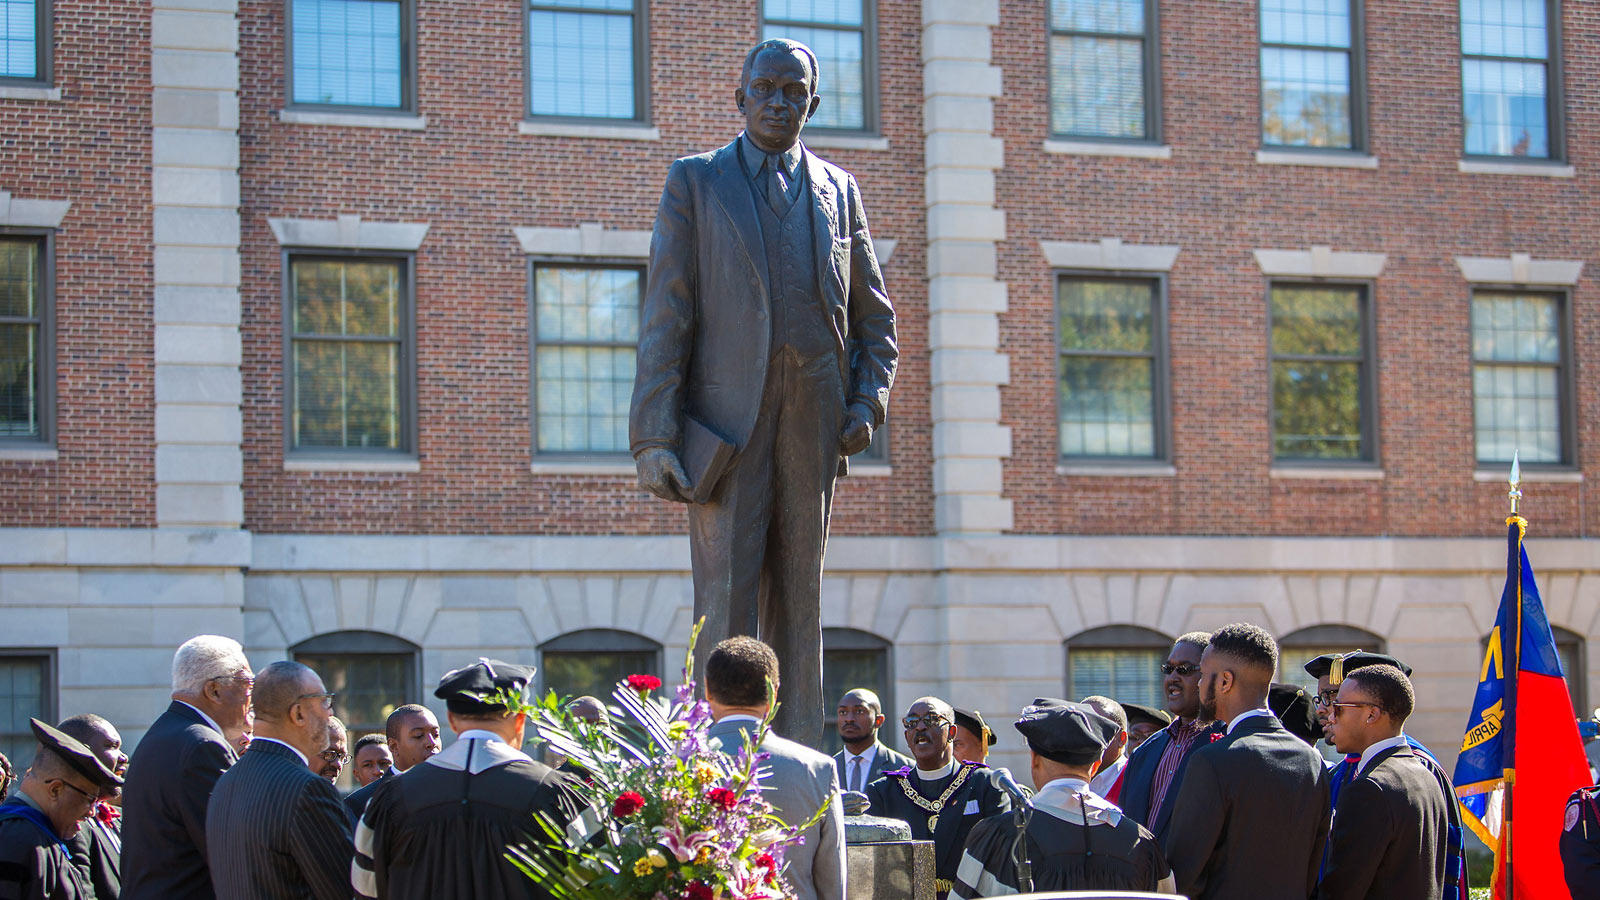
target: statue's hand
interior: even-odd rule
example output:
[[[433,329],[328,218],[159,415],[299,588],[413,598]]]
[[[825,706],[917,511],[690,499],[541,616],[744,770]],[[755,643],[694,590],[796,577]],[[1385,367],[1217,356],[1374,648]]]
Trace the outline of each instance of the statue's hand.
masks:
[[[852,791],[841,791],[840,796],[843,809],[847,816],[857,816],[866,814],[870,805],[868,797],[863,793]]]
[[[850,404],[840,436],[840,448],[842,456],[850,456],[862,452],[869,446],[872,437],[874,417],[871,410],[860,402]]]
[[[637,457],[636,462],[639,484],[651,493],[664,500],[688,503],[693,487],[678,458],[671,450],[661,447],[655,447],[646,450]]]

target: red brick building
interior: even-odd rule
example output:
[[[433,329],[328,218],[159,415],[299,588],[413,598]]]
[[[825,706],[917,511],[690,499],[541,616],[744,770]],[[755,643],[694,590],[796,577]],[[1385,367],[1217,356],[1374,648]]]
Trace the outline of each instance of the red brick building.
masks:
[[[7,0],[0,83],[0,649],[22,722],[0,722],[0,750],[21,745],[28,713],[106,712],[135,735],[160,711],[171,649],[197,631],[238,635],[260,664],[289,652],[318,664],[362,727],[463,659],[485,654],[539,664],[550,686],[577,689],[624,667],[676,668],[691,610],[682,512],[640,492],[624,448],[635,312],[655,205],[670,160],[727,143],[741,125],[732,98],[744,52],[765,34],[806,40],[821,56],[823,105],[806,141],[859,179],[899,321],[901,364],[886,432],[837,494],[825,605],[831,684],[868,680],[898,705],[932,691],[999,720],[1040,693],[1155,699],[1155,665],[1174,635],[1245,618],[1279,634],[1289,664],[1321,650],[1383,647],[1413,664],[1421,703],[1411,730],[1447,757],[1462,728],[1499,587],[1508,457],[1522,455],[1532,553],[1580,707],[1600,681],[1590,657],[1600,583],[1587,488],[1600,473],[1600,386],[1587,373],[1600,351],[1600,311],[1587,265],[1595,250],[1596,14],[1577,2],[1095,2],[519,0],[523,5],[382,0],[165,0],[141,11],[92,0]]]

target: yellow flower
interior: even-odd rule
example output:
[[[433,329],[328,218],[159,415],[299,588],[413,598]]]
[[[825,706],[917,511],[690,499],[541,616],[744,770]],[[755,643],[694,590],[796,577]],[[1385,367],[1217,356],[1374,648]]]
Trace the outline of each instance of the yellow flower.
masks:
[[[717,779],[718,774],[714,768],[709,765],[701,762],[696,768],[695,773],[696,780],[702,784],[709,784]]]
[[[633,864],[633,874],[637,877],[643,877],[649,875],[652,870],[651,860],[647,857],[641,857]]]
[[[702,846],[699,850],[694,861],[695,864],[704,864],[710,861],[711,853],[711,849],[707,846]]]
[[[675,721],[668,726],[667,734],[673,740],[681,740],[687,733],[689,727],[687,723],[682,721]]]

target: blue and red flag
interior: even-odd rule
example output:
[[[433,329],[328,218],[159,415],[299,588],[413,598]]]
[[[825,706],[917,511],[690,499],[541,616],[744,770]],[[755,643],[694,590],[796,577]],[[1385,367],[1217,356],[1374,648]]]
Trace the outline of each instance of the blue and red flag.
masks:
[[[1477,690],[1453,779],[1465,822],[1495,854],[1493,896],[1499,900],[1570,900],[1557,847],[1565,804],[1571,792],[1588,784],[1588,770],[1568,688],[1534,575],[1522,545],[1527,522],[1514,514],[1508,521],[1508,573],[1493,631],[1490,635]]]

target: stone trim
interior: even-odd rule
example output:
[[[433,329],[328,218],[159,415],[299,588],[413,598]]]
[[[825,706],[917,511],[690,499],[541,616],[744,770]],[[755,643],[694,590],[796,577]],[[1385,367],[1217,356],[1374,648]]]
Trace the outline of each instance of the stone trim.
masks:
[[[899,242],[897,239],[887,238],[874,238],[872,243],[875,254],[881,267],[887,265],[892,257]]]
[[[159,528],[155,529],[41,528],[0,528],[0,566],[40,567],[47,566],[121,567],[147,565],[181,567],[244,567],[250,564],[251,533],[240,530]]]
[[[345,459],[312,457],[300,458],[291,455],[283,461],[283,470],[287,472],[318,472],[400,474],[421,472],[421,463],[416,459],[364,458],[360,457]]]
[[[1373,171],[1379,167],[1377,156],[1355,153],[1338,153],[1264,149],[1256,151],[1255,158],[1256,164],[1368,169]]]
[[[887,137],[872,135],[833,134],[832,133],[811,133],[803,138],[803,143],[807,148],[830,149],[846,149],[881,152],[890,150],[890,144]]]
[[[1535,260],[1527,253],[1513,253],[1509,257],[1497,258],[1469,257],[1456,257],[1455,261],[1464,279],[1470,283],[1571,286],[1577,284],[1585,263],[1581,260]]]
[[[1475,159],[1458,160],[1458,172],[1465,174],[1477,174],[1565,178],[1575,178],[1576,171],[1573,165],[1550,161],[1509,162]]]
[[[0,226],[58,229],[71,205],[71,201],[30,199],[16,197],[8,191],[0,190]]]
[[[1278,465],[1269,468],[1269,478],[1288,480],[1340,480],[1345,481],[1368,480],[1382,480],[1386,477],[1383,468],[1367,465],[1337,466],[1327,465],[1308,465],[1304,466]]]
[[[624,456],[618,459],[610,461],[592,458],[576,459],[544,459],[536,456],[529,466],[530,473],[537,475],[553,474],[558,475],[590,475],[632,477],[637,477],[637,467],[633,460]]]
[[[1257,264],[1263,274],[1272,277],[1375,279],[1381,276],[1387,257],[1384,253],[1374,253],[1336,251],[1327,246],[1315,245],[1308,250],[1289,250],[1257,249],[1252,251]]]
[[[522,120],[517,123],[518,134],[530,135],[621,140],[660,141],[660,128],[645,124],[605,125],[566,121],[558,122],[539,120]]]
[[[1133,478],[1156,477],[1176,477],[1177,471],[1175,466],[1169,464],[1151,463],[1134,463],[1128,464],[1106,463],[1099,464],[1084,462],[1082,463],[1060,463],[1055,468],[1056,475],[1066,477],[1126,477]]]
[[[292,109],[283,109],[278,112],[279,123],[287,124],[409,130],[422,130],[427,127],[427,115],[409,114],[371,114],[326,112]]]
[[[15,100],[56,102],[62,100],[62,90],[58,87],[27,86],[19,85],[0,85],[0,99]]]
[[[1040,250],[1050,267],[1061,269],[1170,272],[1182,247],[1175,245],[1153,245],[1125,244],[1117,238],[1104,238],[1096,242],[1088,243],[1049,241],[1039,241]]]
[[[59,460],[59,450],[54,447],[30,447],[8,446],[0,443],[0,462],[25,462],[29,463],[46,462],[53,462]]]
[[[1557,483],[1580,484],[1586,481],[1583,472],[1574,470],[1546,470],[1523,468],[1520,473],[1521,481],[1525,483]],[[1474,471],[1474,481],[1480,483],[1490,483],[1507,484],[1509,474],[1506,469],[1486,469],[1480,468]]]
[[[1084,141],[1060,139],[1046,139],[1042,144],[1043,151],[1050,154],[1137,158],[1163,160],[1170,159],[1172,155],[1172,146],[1163,144]]]
[[[651,230],[608,229],[599,223],[587,222],[571,228],[549,227],[513,227],[512,231],[525,254],[554,257],[591,257],[644,260],[648,258]]]
[[[269,227],[280,245],[286,247],[332,248],[398,251],[415,251],[419,249],[430,228],[430,223],[397,223],[364,221],[361,215],[339,215],[335,220],[320,220],[289,218],[268,218]]]

